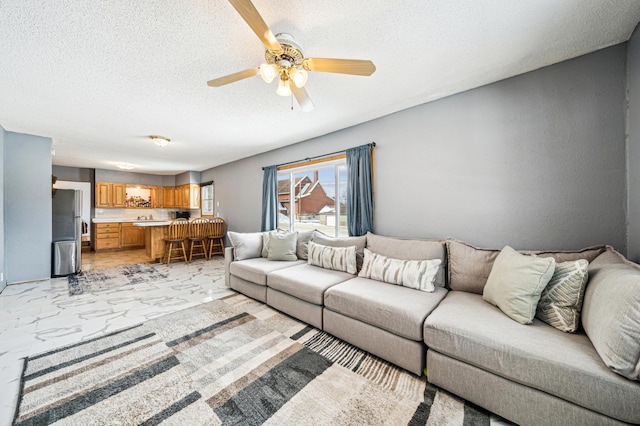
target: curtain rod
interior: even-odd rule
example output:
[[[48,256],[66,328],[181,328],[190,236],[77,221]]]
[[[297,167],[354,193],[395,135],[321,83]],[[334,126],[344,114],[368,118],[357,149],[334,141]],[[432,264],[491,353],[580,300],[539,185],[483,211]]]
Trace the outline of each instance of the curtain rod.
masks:
[[[342,151],[338,151],[326,154],[316,156],[312,157],[308,157],[304,159],[300,160],[292,161],[275,165],[277,167],[279,167],[292,164],[304,162],[320,158],[327,157],[334,155],[339,154],[346,152],[346,150],[340,150]],[[370,142],[372,143],[366,144],[371,148],[375,148],[376,144],[375,142]],[[262,166],[262,170],[263,170],[267,167]]]

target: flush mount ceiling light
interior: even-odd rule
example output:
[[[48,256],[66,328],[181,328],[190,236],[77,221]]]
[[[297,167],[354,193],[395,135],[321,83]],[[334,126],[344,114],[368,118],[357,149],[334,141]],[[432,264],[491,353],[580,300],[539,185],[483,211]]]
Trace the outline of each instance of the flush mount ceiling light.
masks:
[[[250,0],[228,0],[231,4],[263,43],[266,48],[265,55],[266,62],[258,67],[251,68],[209,81],[207,84],[212,87],[218,87],[260,74],[266,83],[270,83],[278,76],[278,87],[276,93],[282,96],[294,96],[303,111],[312,111],[314,106],[304,86],[308,77],[308,71],[334,73],[367,76],[371,75],[376,69],[375,65],[369,60],[332,59],[324,58],[305,58],[300,45],[296,43],[291,35],[284,33],[274,35],[266,24],[253,4]]]
[[[170,140],[170,139],[160,136],[150,136],[151,140],[157,145],[161,147],[163,147],[169,144]]]
[[[128,170],[134,169],[135,167],[134,165],[127,163],[117,163],[116,166],[121,169]]]

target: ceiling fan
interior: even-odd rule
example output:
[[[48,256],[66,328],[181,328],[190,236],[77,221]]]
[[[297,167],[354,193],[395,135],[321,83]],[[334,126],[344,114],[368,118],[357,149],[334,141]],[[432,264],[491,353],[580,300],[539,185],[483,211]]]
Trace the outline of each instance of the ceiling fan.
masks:
[[[328,58],[305,58],[301,48],[295,41],[291,35],[285,33],[273,34],[256,9],[251,0],[228,0],[266,47],[264,64],[206,82],[210,87],[218,87],[260,74],[266,82],[271,83],[277,76],[279,83],[276,93],[282,96],[289,96],[293,94],[303,111],[312,111],[314,106],[304,86],[308,77],[307,71],[336,73],[345,74],[367,76],[371,75],[376,69],[375,65],[369,60],[332,59]]]

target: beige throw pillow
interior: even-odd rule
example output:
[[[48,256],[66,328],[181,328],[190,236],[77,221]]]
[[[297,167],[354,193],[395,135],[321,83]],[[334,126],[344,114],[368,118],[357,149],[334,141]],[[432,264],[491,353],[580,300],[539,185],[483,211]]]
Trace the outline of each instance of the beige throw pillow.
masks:
[[[441,259],[425,260],[405,260],[395,259],[375,253],[370,250],[365,248],[363,266],[359,274],[360,277],[367,278],[392,284],[395,284],[428,292],[432,292],[435,290],[434,281],[436,275],[442,262]]]
[[[536,317],[548,324],[564,332],[575,332],[578,328],[584,293],[588,278],[588,268],[589,262],[584,259],[579,260],[557,263],[554,273],[550,281],[541,294],[536,311]]]
[[[317,244],[312,241],[308,242],[308,264],[321,267],[327,269],[331,269],[346,272],[354,275],[357,273],[356,260],[356,246],[344,247],[333,247]]]
[[[509,317],[522,324],[530,324],[533,320],[541,293],[549,282],[555,269],[555,260],[551,258],[545,258],[520,254],[509,246],[505,246],[496,258],[483,291],[483,299],[499,308]]]

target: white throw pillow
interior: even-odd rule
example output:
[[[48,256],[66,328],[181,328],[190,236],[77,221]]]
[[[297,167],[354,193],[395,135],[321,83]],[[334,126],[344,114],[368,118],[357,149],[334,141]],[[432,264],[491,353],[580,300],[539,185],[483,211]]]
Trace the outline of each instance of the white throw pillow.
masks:
[[[357,273],[356,258],[356,246],[344,247],[333,247],[317,244],[312,241],[310,241],[308,245],[308,264],[321,267],[327,269],[331,269],[346,272],[354,275]]]
[[[263,240],[263,236],[261,232],[253,233],[241,233],[230,231],[227,234],[231,243],[234,248],[234,260],[242,260],[261,257]]]
[[[535,316],[536,308],[542,292],[551,279],[555,269],[555,260],[549,257],[545,258],[520,254],[509,246],[505,246],[495,260],[483,291],[483,299],[499,308],[509,317],[522,324],[530,324]]]
[[[439,270],[441,259],[425,260],[403,260],[391,258],[375,253],[370,250],[365,248],[363,266],[359,274],[360,277],[367,278],[393,284],[402,285],[406,287],[417,289],[422,291],[431,292],[435,291],[434,282],[435,277]]]

